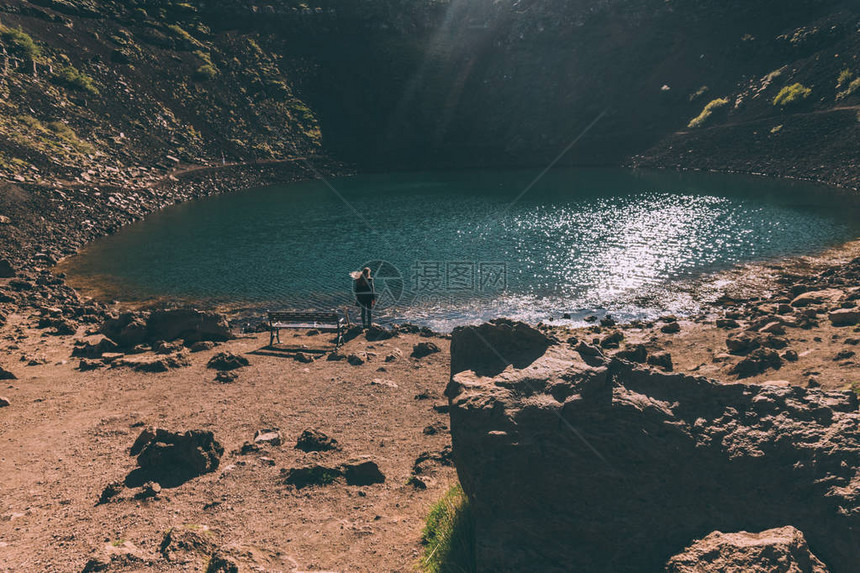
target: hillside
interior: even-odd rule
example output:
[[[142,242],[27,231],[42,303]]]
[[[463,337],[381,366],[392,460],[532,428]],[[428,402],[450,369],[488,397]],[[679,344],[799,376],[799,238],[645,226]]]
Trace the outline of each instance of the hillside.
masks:
[[[58,178],[88,182],[145,176],[133,168],[291,157],[323,152],[369,169],[506,164],[535,165],[547,163],[601,113],[606,113],[564,162],[618,164],[640,154],[639,164],[785,173],[857,186],[858,106],[860,102],[860,14],[852,2],[841,0],[748,3],[635,0],[595,1],[523,0],[515,2],[402,0],[385,2],[320,1],[308,3],[229,0],[220,2],[50,0],[12,1],[0,8],[6,64],[0,88],[3,110],[0,132],[0,167],[6,175],[27,181]],[[782,89],[799,83],[802,89],[794,99],[773,104]],[[713,113],[693,129],[686,126],[714,101]]]

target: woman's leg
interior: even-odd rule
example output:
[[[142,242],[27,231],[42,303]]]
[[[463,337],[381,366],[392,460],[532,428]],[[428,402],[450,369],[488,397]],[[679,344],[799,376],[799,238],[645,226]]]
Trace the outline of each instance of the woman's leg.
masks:
[[[367,306],[361,305],[361,313],[362,327],[367,327],[369,322],[368,318],[369,310]]]

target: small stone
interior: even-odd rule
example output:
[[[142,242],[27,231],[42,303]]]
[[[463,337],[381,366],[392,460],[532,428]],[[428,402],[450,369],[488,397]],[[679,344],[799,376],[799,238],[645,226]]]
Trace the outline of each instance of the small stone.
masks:
[[[348,485],[361,486],[365,486],[385,482],[385,477],[375,462],[365,458],[356,459],[342,464],[342,471]]]
[[[219,352],[210,359],[207,364],[208,368],[216,369],[222,371],[227,371],[237,369],[249,365],[248,359],[243,356],[228,352]]]
[[[357,366],[364,364],[365,360],[360,355],[352,353],[347,356],[347,361],[350,365]]]
[[[99,505],[106,503],[118,495],[123,491],[124,487],[122,482],[117,481],[109,483],[103,490],[97,503]]]
[[[834,361],[847,360],[855,356],[855,352],[851,350],[844,350],[837,353],[833,359]]]
[[[258,445],[264,444],[274,446],[280,446],[282,442],[281,432],[277,429],[262,429],[256,431],[254,437],[254,443]]]
[[[11,403],[9,399],[5,397],[1,396],[0,397],[0,407],[7,407],[11,405]]]
[[[153,481],[149,481],[144,483],[139,492],[134,495],[135,499],[150,499],[158,497],[162,490],[162,487],[157,483]]]
[[[789,362],[794,362],[798,361],[799,357],[797,352],[791,349],[785,351],[782,355],[783,359]]]
[[[724,329],[729,329],[738,328],[739,324],[736,320],[729,318],[717,318],[716,321],[716,327]]]
[[[322,432],[313,428],[308,428],[302,432],[297,441],[295,448],[306,452],[319,451],[326,451],[339,449],[338,443],[335,439],[328,436]]]
[[[426,341],[418,343],[413,346],[413,350],[411,354],[412,357],[418,359],[428,356],[428,355],[440,352],[439,347],[435,344],[431,342]]]
[[[258,458],[258,459],[261,465],[270,466],[275,466],[276,464],[275,460],[274,459],[269,457],[262,456]]]
[[[680,332],[681,328],[679,322],[671,322],[661,327],[661,333],[672,334]]]
[[[225,383],[232,383],[238,378],[238,374],[235,372],[224,371],[220,371],[216,373],[215,380],[216,382]]]
[[[85,359],[81,359],[78,368],[82,372],[89,371],[98,369],[104,367],[105,363],[99,360]]]
[[[195,353],[210,350],[214,348],[216,344],[212,341],[197,341],[192,344],[189,348],[190,351]]]
[[[0,367],[0,380],[17,380],[17,376],[16,376],[11,372],[7,370],[6,370],[2,367]]]

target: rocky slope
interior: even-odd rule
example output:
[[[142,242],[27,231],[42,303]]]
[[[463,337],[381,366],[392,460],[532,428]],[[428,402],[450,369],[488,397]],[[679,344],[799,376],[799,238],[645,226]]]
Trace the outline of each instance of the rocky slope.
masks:
[[[768,385],[722,384],[700,377],[643,369],[617,358],[609,360],[585,347],[556,343],[524,325],[503,321],[455,330],[452,339],[452,377],[446,393],[450,399],[454,463],[476,519],[478,571],[656,571],[692,541],[714,531],[758,531],[792,524],[806,535],[815,554],[835,573],[854,571],[857,563],[858,465],[860,446],[858,403],[855,393]]]

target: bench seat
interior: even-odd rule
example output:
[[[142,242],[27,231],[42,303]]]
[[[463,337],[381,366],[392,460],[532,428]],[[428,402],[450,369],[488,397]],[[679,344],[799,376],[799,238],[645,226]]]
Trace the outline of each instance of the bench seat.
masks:
[[[276,340],[280,344],[279,329],[312,329],[337,332],[336,347],[337,349],[343,341],[343,334],[349,322],[348,317],[344,318],[335,310],[330,311],[271,311],[267,312],[270,335],[270,347]]]

